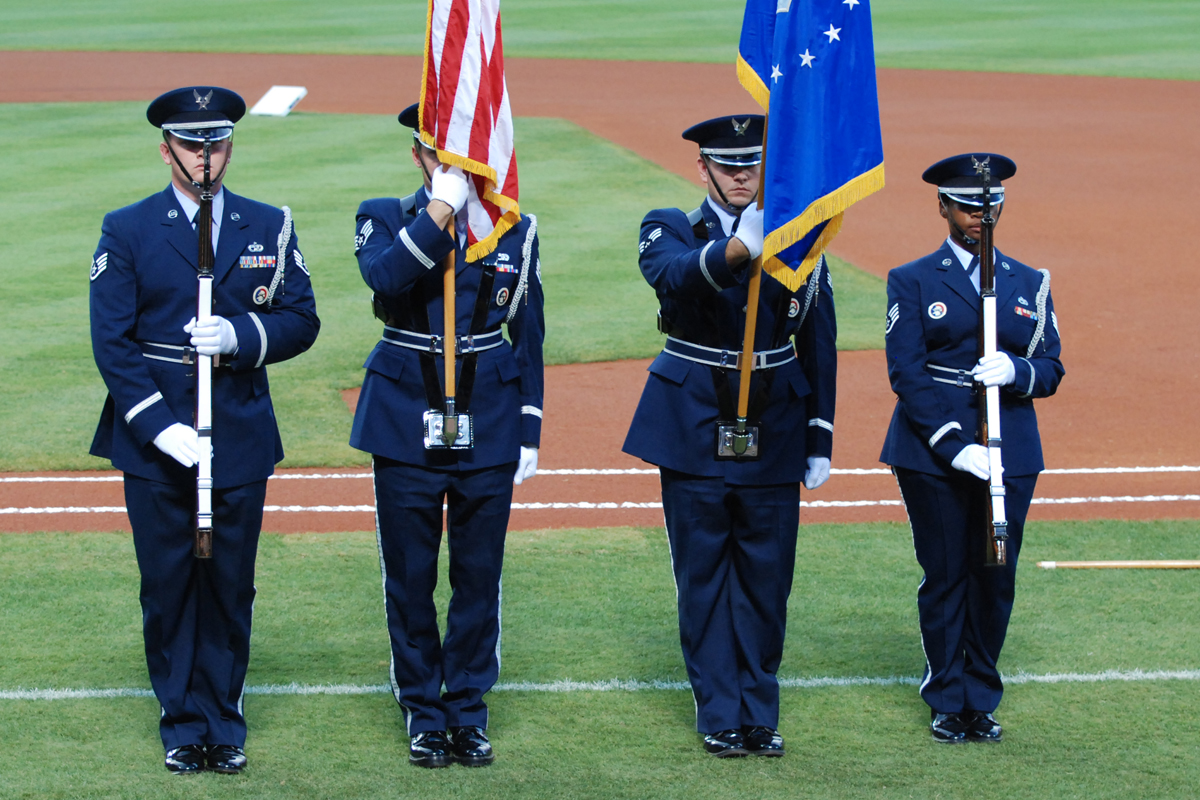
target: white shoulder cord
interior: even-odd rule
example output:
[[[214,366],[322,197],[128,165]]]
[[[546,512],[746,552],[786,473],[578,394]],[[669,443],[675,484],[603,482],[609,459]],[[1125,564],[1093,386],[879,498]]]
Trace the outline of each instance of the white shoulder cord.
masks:
[[[1027,350],[1026,358],[1032,357],[1039,343],[1044,337],[1047,314],[1047,303],[1050,286],[1050,272],[1045,269],[1038,270],[1043,277],[1035,301],[1036,312],[1038,316],[1036,329]]]
[[[286,253],[292,234],[293,226],[290,208],[283,205],[284,220],[282,228],[277,239],[277,258],[275,272],[267,294],[267,299],[264,305],[269,309],[278,287],[281,283],[286,265]]]
[[[509,310],[504,320],[504,324],[509,324],[516,317],[519,302],[523,297],[527,287],[533,242],[536,236],[537,224],[537,218],[533,215],[527,215],[530,223],[522,249],[522,257],[521,268],[517,286],[514,291],[510,304]]]

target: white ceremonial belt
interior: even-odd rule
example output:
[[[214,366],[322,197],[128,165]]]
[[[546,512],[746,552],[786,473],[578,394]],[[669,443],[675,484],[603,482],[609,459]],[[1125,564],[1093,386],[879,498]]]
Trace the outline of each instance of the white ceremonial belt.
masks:
[[[928,363],[925,368],[931,372],[931,376],[934,381],[962,388],[973,388],[975,383],[974,378],[970,370],[965,370],[946,367]]]
[[[740,369],[741,352],[706,347],[669,336],[663,351],[677,357],[712,366],[728,369]],[[796,354],[793,344],[789,344],[773,350],[753,352],[753,369],[758,370],[775,368],[796,359]]]
[[[442,354],[444,337],[413,332],[385,325],[382,341],[398,346],[438,354]],[[461,335],[455,337],[455,353],[462,354],[485,351],[500,346],[503,342],[502,332],[498,329],[476,335]]]

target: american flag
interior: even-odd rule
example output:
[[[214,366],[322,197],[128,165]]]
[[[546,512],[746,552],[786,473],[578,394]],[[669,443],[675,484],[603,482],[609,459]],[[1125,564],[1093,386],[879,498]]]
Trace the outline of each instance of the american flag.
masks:
[[[519,221],[517,166],[514,148],[512,117],[505,80],[499,0],[429,0],[424,63],[420,102],[420,135],[423,142],[436,149],[441,162],[460,167],[471,176],[467,210],[467,261],[475,261],[493,251],[500,237]]]

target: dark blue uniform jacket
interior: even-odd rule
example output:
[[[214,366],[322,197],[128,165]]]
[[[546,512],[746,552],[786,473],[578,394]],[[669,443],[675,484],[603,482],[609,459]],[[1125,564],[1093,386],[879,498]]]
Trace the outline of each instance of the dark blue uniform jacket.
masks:
[[[172,423],[194,424],[196,379],[194,366],[145,357],[139,341],[186,347],[191,337],[182,328],[196,315],[198,238],[170,185],[164,191],[106,215],[91,272],[90,313],[94,357],[109,392],[90,453],[111,459],[117,469],[144,478],[165,482],[194,480],[195,469],[186,469],[154,446],[152,440]],[[311,347],[320,329],[310,279],[294,233],[286,249],[284,278],[270,307],[261,302],[273,277],[283,210],[225,191],[223,217],[214,263],[213,314],[228,318],[236,331],[239,348],[235,355],[219,357],[223,366],[213,370],[213,472],[215,488],[226,488],[266,479],[284,455],[270,398],[265,365],[294,357]]]
[[[964,387],[953,384],[959,377],[949,370],[970,371],[978,359],[978,330],[981,302],[967,274],[947,242],[938,251],[889,272],[886,350],[890,382],[898,399],[880,458],[886,464],[935,475],[954,475],[951,462],[965,445],[977,442],[979,394],[971,390],[969,377],[963,379]],[[1039,325],[1036,301],[1043,274],[996,250],[997,346],[1014,359],[1016,382],[1001,388],[1001,427],[1003,464],[1006,477],[1035,474],[1044,468],[1033,398],[1052,396],[1065,372],[1060,360],[1061,347],[1052,299],[1047,292],[1042,333],[1032,354],[1027,351]]]
[[[753,372],[749,419],[760,426],[760,458],[749,462],[716,459],[716,421],[735,418],[738,387],[738,371],[711,367],[664,351],[649,366],[650,375],[622,450],[661,467],[695,475],[722,477],[731,484],[755,485],[793,483],[803,479],[807,456],[831,457],[836,375],[836,327],[832,282],[823,263],[805,314],[808,283],[794,293],[768,275],[763,275],[754,350],[772,350],[794,339],[798,358],[775,368]],[[641,223],[639,268],[658,296],[662,317],[672,337],[707,347],[740,351],[744,334],[749,270],[732,271],[723,257],[729,238],[725,237],[716,214],[707,202],[690,215],[674,208],[651,211]]]
[[[474,385],[467,408],[472,415],[476,439],[472,450],[425,450],[421,417],[429,408],[418,351],[381,339],[364,363],[365,376],[349,442],[353,447],[401,462],[434,469],[473,470],[518,461],[521,444],[539,445],[543,395],[543,301],[535,218],[522,216],[519,224],[502,236],[495,251],[477,262],[467,263],[463,247],[456,250],[456,330],[459,336],[468,334],[485,263],[496,266],[495,278],[487,300],[485,331],[496,331],[506,324],[508,339],[498,347],[478,352]],[[409,199],[379,198],[362,202],[356,220],[356,254],[362,276],[392,319],[391,326],[419,333],[443,334],[442,261],[457,243],[424,213],[429,200],[424,187]],[[440,354],[434,357],[439,384],[444,388],[444,360]],[[455,359],[461,384],[463,357]]]

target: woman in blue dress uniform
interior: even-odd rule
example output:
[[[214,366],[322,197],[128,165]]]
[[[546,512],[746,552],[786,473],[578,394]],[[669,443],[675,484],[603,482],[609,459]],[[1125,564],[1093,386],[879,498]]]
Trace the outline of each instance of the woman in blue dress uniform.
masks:
[[[414,130],[412,158],[424,175],[424,185],[408,197],[364,200],[357,213],[355,251],[362,277],[375,293],[376,314],[384,323],[383,336],[365,361],[366,372],[349,444],[372,454],[379,543],[391,650],[391,684],[410,736],[409,762],[420,767],[485,766],[495,757],[486,732],[489,714],[484,698],[499,676],[500,574],[514,484],[535,474],[542,415],[543,306],[536,219],[527,215],[501,237],[494,252],[473,263],[466,260],[465,205],[469,187],[459,168],[443,169],[435,152],[417,139],[418,107],[415,103],[399,114],[400,123]],[[456,251],[458,411],[471,413],[475,437],[472,449],[427,449],[422,416],[443,404],[443,258]],[[445,502],[448,506],[447,527],[452,592],[443,641],[433,600]]]
[[[94,358],[109,392],[91,450],[123,471],[126,501],[140,573],[145,647],[151,683],[162,708],[159,730],[166,750],[166,767],[173,772],[238,772],[245,766],[242,693],[249,656],[255,560],[267,480],[283,453],[270,396],[265,365],[294,357],[311,347],[320,329],[308,272],[287,211],[237,196],[221,185],[232,151],[233,125],[246,111],[242,97],[219,87],[187,87],[161,95],[147,108],[148,121],[164,130],[159,154],[171,170],[171,183],[164,191],[106,215],[91,271],[90,318]],[[212,376],[213,558],[198,560],[192,556],[199,442],[194,425],[197,354],[219,357]],[[196,323],[198,236],[194,229],[204,171],[203,142],[210,141],[213,187],[213,316]]]
[[[1044,468],[1033,399],[1053,395],[1064,373],[1048,271],[1037,271],[995,249],[998,353],[977,361],[980,314],[979,259],[983,184],[973,165],[990,157],[995,217],[1003,210],[1004,188],[998,183],[1016,173],[1016,164],[1001,155],[976,153],[949,157],[926,170],[922,179],[938,187],[939,213],[948,222],[949,235],[936,252],[889,272],[886,347],[889,376],[897,401],[881,457],[896,475],[911,525],[917,558],[925,574],[917,593],[921,635],[927,666],[919,691],[931,710],[931,732],[936,742],[999,741],[1003,731],[993,715],[1004,690],[997,664],[1013,603],[1015,577],[1024,524],[1038,474]],[[977,443],[979,386],[1000,386],[1002,449],[1009,540],[1006,566],[985,566],[989,466],[986,447]]]
[[[660,328],[668,337],[663,352],[655,360],[622,450],[660,467],[664,512],[677,590],[680,639],[706,752],[717,757],[784,755],[784,740],[778,732],[779,690],[776,674],[781,660],[799,521],[800,481],[811,491],[829,477],[835,400],[836,330],[832,285],[823,261],[796,293],[764,274],[761,286],[749,418],[760,430],[758,459],[717,458],[717,422],[734,420],[739,377],[736,367],[746,323],[748,265],[762,251],[762,217],[757,207],[764,118],[748,115],[716,118],[689,128],[683,135],[700,146],[698,167],[709,194],[696,210],[660,209],[649,212],[641,225],[639,266],[660,300]]]

